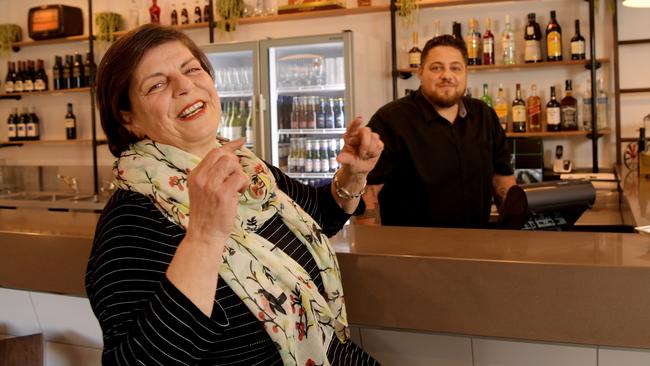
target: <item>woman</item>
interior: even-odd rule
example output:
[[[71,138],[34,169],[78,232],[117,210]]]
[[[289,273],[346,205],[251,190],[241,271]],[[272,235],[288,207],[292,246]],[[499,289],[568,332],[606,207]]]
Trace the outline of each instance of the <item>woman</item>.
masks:
[[[221,111],[210,65],[202,51],[184,34],[169,27],[146,25],[128,33],[109,49],[98,67],[97,96],[101,120],[112,153],[118,158],[113,168],[119,189],[108,202],[99,221],[86,276],[87,293],[104,335],[104,364],[172,364],[285,365],[374,364],[374,360],[348,340],[346,315],[338,263],[326,236],[335,234],[358,206],[368,172],[374,167],[383,147],[379,137],[355,119],[344,136],[345,145],[337,159],[341,165],[331,186],[315,189],[293,181],[276,168],[268,165],[244,148],[241,140],[228,142],[215,138]]]

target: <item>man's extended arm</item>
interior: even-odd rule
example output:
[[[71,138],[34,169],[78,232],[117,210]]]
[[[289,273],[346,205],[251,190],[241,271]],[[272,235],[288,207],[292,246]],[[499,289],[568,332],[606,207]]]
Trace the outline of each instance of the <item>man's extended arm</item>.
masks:
[[[501,209],[500,208],[502,203],[506,196],[508,191],[512,186],[516,185],[516,181],[514,175],[502,175],[494,174],[492,180],[494,192],[494,197],[497,208]]]

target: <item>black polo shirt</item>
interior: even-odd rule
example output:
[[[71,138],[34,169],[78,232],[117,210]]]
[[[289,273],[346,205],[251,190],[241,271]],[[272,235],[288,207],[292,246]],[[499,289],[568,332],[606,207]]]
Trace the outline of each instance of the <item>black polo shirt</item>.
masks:
[[[503,175],[513,174],[504,132],[499,123],[496,113],[479,99],[463,98],[457,118],[453,124],[439,115],[419,90],[384,106],[370,119],[369,127],[379,134],[385,146],[377,165],[368,177],[368,184],[384,184],[378,198],[383,225],[447,227],[485,227],[488,221],[493,190],[492,179],[494,174]]]

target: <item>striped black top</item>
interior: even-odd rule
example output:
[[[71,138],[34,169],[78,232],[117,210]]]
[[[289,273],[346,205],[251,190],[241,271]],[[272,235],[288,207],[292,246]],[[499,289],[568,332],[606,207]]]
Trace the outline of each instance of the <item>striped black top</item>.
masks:
[[[86,274],[86,290],[92,307],[102,329],[104,342],[103,361],[104,365],[269,365],[281,365],[282,361],[274,344],[259,321],[224,281],[218,280],[214,310],[209,319],[166,278],[165,272],[186,231],[168,220],[145,195],[119,189],[107,204],[98,223],[93,247]],[[319,223],[326,235],[333,236],[350,217],[338,207],[331,195],[329,185],[321,188],[309,187],[289,178],[276,168],[269,166],[277,181],[278,187],[286,193]],[[323,286],[319,271],[306,247],[294,236],[278,214],[265,223],[257,232],[289,255],[306,269],[322,293]],[[328,350],[328,358],[333,365],[375,365],[375,361],[352,342],[343,344],[334,336]]]

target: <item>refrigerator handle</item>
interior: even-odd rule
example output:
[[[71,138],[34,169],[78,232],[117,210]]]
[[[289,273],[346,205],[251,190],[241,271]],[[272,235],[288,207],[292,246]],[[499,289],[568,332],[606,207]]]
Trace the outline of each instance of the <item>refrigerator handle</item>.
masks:
[[[264,95],[260,93],[257,98],[258,125],[258,134],[257,138],[259,150],[258,151],[258,155],[260,155],[265,159],[270,159],[267,155],[266,145],[266,133],[265,129],[266,125],[264,120],[264,116],[266,108],[266,104],[265,100]]]

